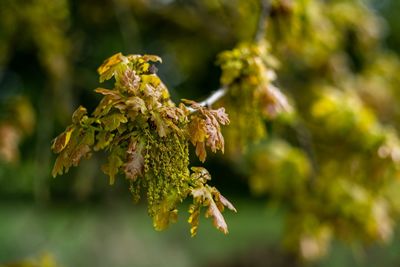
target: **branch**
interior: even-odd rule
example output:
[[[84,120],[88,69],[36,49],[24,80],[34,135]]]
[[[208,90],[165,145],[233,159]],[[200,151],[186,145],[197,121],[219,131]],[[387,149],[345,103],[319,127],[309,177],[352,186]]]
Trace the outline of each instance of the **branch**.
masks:
[[[219,90],[213,92],[208,98],[203,101],[199,103],[202,106],[209,107],[217,101],[226,94],[227,90],[226,86],[221,88],[217,89]]]
[[[226,94],[227,90],[227,88],[226,87],[222,87],[212,93],[208,98],[199,103],[201,106],[205,107],[209,107],[224,96]],[[192,113],[196,111],[196,110],[190,107],[187,107],[190,112]]]
[[[254,38],[255,42],[260,42],[263,38],[265,34],[266,26],[267,28],[267,24],[266,22],[270,12],[270,5],[269,0],[260,0],[260,12],[257,27]]]

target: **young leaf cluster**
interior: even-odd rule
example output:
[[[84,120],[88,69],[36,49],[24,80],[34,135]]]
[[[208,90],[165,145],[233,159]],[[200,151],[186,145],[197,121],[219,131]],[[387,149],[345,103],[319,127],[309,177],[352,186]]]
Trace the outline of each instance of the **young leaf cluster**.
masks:
[[[142,191],[146,194],[149,215],[153,218],[153,225],[156,230],[162,230],[177,219],[177,205],[192,194],[197,211],[202,206],[210,206],[205,216],[213,216],[215,227],[227,234],[227,226],[221,214],[224,205],[234,210],[233,206],[221,196],[217,190],[205,184],[210,177],[206,170],[200,169],[208,179],[201,179],[198,169],[191,173],[189,169],[189,145],[190,141],[196,148],[196,153],[202,162],[206,159],[206,145],[214,152],[224,149],[224,141],[219,124],[225,125],[230,122],[223,108],[213,110],[202,107],[195,102],[186,100],[195,111],[190,110],[182,103],[177,107],[170,99],[168,90],[157,75],[153,63],[162,61],[159,57],[151,55],[132,55],[124,56],[118,53],[105,61],[98,69],[101,82],[115,78],[114,89],[97,88],[95,91],[104,97],[90,116],[84,107],[79,107],[72,116],[72,124],[53,141],[52,149],[58,155],[52,172],[54,176],[67,172],[71,166],[77,166],[83,158],[89,158],[93,152],[104,150],[108,156],[107,161],[102,167],[103,172],[109,176],[110,184],[114,184],[116,178],[121,172],[129,182],[131,191],[135,200],[139,201]],[[192,228],[191,233],[195,235],[199,219],[195,219],[191,208],[191,216],[189,220]]]
[[[232,122],[231,127],[227,128],[224,133],[227,140],[230,144],[235,144],[235,146],[229,146],[229,154],[234,154],[238,152],[243,152],[248,144],[256,143],[266,136],[267,133],[265,125],[265,121],[276,117],[280,113],[292,110],[285,96],[271,83],[277,78],[274,69],[278,64],[275,58],[269,54],[269,48],[267,43],[254,44],[250,43],[242,43],[232,50],[226,51],[219,54],[217,62],[220,66],[222,70],[222,74],[220,80],[222,86],[227,88],[227,92],[221,102],[228,112]]]

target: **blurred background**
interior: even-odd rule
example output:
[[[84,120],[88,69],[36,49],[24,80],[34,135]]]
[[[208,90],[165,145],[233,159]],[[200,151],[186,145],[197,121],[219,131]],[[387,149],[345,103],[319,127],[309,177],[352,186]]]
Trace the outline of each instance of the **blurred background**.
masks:
[[[398,127],[400,86],[398,54],[400,50],[400,2],[393,0],[358,1],[344,0],[281,0],[271,1],[271,10],[265,35],[271,43],[271,52],[280,62],[281,67],[277,70],[278,82],[304,122],[302,137],[312,134],[314,145],[309,146],[298,140],[298,127],[293,130],[285,119],[265,122],[269,136],[239,159],[215,155],[208,159],[205,165],[213,177],[212,183],[236,206],[238,214],[225,213],[230,233],[225,236],[213,228],[210,220],[202,219],[198,235],[191,239],[187,219],[188,202],[182,204],[179,222],[163,232],[155,232],[147,214],[146,203],[133,204],[125,179],[121,176],[114,186],[109,186],[107,177],[99,170],[105,155],[96,155],[68,173],[55,179],[50,176],[55,157],[50,150],[51,142],[70,122],[72,113],[80,104],[92,111],[101,98],[92,91],[99,86],[96,70],[106,58],[118,52],[125,54],[157,54],[164,62],[158,66],[158,74],[167,86],[175,102],[183,98],[201,100],[220,87],[221,69],[215,64],[218,53],[234,48],[239,42],[254,40],[262,5],[257,0],[0,0],[0,266],[122,266],[400,266],[400,228],[393,209],[390,213],[390,238],[384,245],[372,238],[360,241],[356,238],[336,238],[337,226],[333,227],[332,241],[327,253],[316,261],[299,260],[294,252],[283,244],[288,235],[287,220],[297,221],[293,190],[284,197],[274,193],[280,188],[269,185],[269,190],[260,189],[260,179],[269,179],[272,174],[285,183],[291,183],[292,176],[304,172],[300,166],[287,174],[280,174],[290,166],[304,163],[299,159],[305,154],[310,166],[319,161],[321,178],[352,176],[346,164],[348,155],[352,155],[350,168],[362,182],[376,174],[375,170],[357,166],[372,165],[383,166],[385,172],[391,168],[376,161],[355,140],[361,138],[364,145],[375,142],[370,136],[358,135],[342,143],[343,135],[328,136],[319,127],[321,118],[306,113],[310,106],[316,107],[326,99],[315,92],[328,86],[357,87],[355,91],[362,104],[377,123],[388,126],[396,137]],[[350,128],[361,120],[364,124],[363,109],[353,110],[354,102],[346,102],[347,94],[338,96],[338,106],[356,118]],[[339,116],[333,118],[334,125],[343,125],[345,120]],[[367,220],[361,212],[352,226]],[[399,182],[397,167],[389,176]],[[331,141],[320,146],[318,140],[325,137]],[[383,225],[388,223],[384,215],[377,223]],[[29,259],[36,259],[38,265],[29,265]],[[325,128],[334,132],[336,128],[328,124]],[[315,153],[309,153],[307,147],[314,147]],[[263,164],[270,164],[271,168],[262,169]],[[26,261],[26,265],[11,264]],[[316,196],[310,202],[321,200]],[[348,204],[344,198],[340,205]],[[369,131],[367,126],[360,133]]]

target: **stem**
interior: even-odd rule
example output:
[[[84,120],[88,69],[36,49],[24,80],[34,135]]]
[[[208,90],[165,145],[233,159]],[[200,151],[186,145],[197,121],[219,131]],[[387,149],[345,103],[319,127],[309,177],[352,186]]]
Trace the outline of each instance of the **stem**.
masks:
[[[257,27],[254,38],[255,42],[260,42],[263,38],[265,34],[266,26],[267,28],[267,24],[266,22],[269,15],[270,9],[270,5],[269,0],[260,0],[260,12]]]
[[[208,98],[203,101],[199,103],[202,106],[209,107],[217,101],[226,94],[227,90],[227,88],[225,87],[221,87],[223,88],[220,88],[216,91],[211,94]]]
[[[226,94],[227,90],[227,88],[226,87],[222,87],[217,90],[213,92],[210,96],[201,102],[199,104],[204,107],[209,107],[224,96]],[[188,107],[189,111],[192,113],[196,111],[196,110],[190,107]]]

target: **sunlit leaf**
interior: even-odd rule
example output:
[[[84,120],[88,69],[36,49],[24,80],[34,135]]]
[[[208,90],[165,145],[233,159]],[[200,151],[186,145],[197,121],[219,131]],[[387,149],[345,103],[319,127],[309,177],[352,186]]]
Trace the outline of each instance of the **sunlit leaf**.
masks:
[[[52,147],[51,147],[54,153],[60,153],[68,144],[70,140],[72,132],[76,129],[72,126],[69,126],[66,130],[57,137],[55,139],[53,142]]]
[[[124,56],[120,53],[118,53],[105,60],[104,62],[97,70],[100,76],[100,82],[111,79],[115,74],[118,67],[120,63],[125,62],[126,64],[127,60]]]

